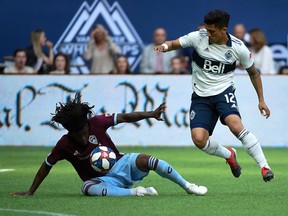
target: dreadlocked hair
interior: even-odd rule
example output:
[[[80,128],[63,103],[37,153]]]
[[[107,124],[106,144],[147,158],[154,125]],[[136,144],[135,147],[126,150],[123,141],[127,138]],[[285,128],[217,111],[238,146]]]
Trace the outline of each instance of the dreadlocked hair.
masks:
[[[67,103],[66,104],[62,103],[56,104],[56,108],[55,113],[51,119],[52,122],[55,122],[60,124],[66,129],[70,132],[77,131],[78,131],[84,128],[84,127],[87,123],[88,116],[92,114],[92,110],[91,109],[95,106],[90,106],[86,103],[81,103],[78,97]]]

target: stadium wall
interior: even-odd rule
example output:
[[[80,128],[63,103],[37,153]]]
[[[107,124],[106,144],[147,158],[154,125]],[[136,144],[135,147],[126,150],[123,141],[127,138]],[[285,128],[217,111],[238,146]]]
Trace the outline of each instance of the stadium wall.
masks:
[[[51,113],[54,113],[56,102],[65,102],[74,96],[76,92],[81,92],[83,101],[95,106],[94,110],[95,114],[138,111],[155,109],[164,99],[167,103],[167,111],[164,116],[165,122],[158,122],[153,119],[140,121],[136,124],[124,124],[111,128],[108,132],[117,145],[166,146],[186,146],[193,145],[190,137],[189,120],[189,111],[191,92],[191,75],[130,75],[125,76],[117,75],[100,75],[96,76],[90,75],[49,76],[25,75],[1,75],[0,80],[0,145],[32,145],[53,146],[66,131],[50,123]],[[236,94],[245,127],[253,132],[259,139],[264,147],[288,147],[288,114],[287,110],[288,104],[288,76],[262,76],[266,101],[271,111],[271,116],[268,120],[261,116],[258,110],[258,102],[256,94],[247,75],[235,75]],[[240,142],[229,132],[228,128],[218,123],[213,136],[219,142],[229,146],[240,146]]]

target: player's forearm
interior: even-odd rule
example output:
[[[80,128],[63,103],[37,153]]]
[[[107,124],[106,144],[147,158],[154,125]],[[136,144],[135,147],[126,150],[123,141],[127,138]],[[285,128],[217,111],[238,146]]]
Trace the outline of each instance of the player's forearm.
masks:
[[[153,115],[153,111],[148,111],[150,112],[136,112],[120,114],[117,115],[117,121],[118,123],[127,122],[134,122],[139,121],[145,119],[154,117]]]
[[[249,75],[250,79],[257,94],[259,102],[262,101],[264,101],[263,90],[261,77],[259,72],[254,66],[253,64],[251,67],[247,69],[247,71]]]
[[[29,191],[32,195],[37,190],[39,186],[46,177],[47,176],[51,169],[51,168],[48,167],[44,161],[37,173],[29,190]]]
[[[168,47],[166,51],[169,51],[176,50],[180,48],[181,48],[181,46],[178,39],[176,40],[166,41],[162,44],[167,44]]]
[[[264,101],[263,90],[261,76],[259,75],[255,77],[250,77],[251,81],[256,92],[258,97],[259,102],[262,101]]]

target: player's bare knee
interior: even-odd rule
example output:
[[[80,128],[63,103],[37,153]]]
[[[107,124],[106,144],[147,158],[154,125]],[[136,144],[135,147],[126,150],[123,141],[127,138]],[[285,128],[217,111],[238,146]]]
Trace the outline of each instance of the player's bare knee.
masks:
[[[150,170],[148,166],[148,161],[150,157],[149,155],[143,154],[139,154],[136,159],[136,164],[137,168],[141,170],[141,171],[148,172]]]
[[[207,138],[205,136],[201,136],[200,134],[200,136],[196,134],[192,134],[192,138],[193,142],[197,148],[198,147],[200,149],[204,148],[207,142]]]
[[[192,140],[196,147],[198,147],[200,149],[204,148],[206,144],[209,137],[209,135],[208,131],[202,128],[194,128],[191,130],[191,134]]]

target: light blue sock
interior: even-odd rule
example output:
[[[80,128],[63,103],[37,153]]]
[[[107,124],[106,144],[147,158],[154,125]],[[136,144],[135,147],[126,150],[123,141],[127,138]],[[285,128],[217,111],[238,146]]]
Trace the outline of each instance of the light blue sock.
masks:
[[[88,196],[130,196],[135,195],[133,189],[130,189],[118,187],[109,184],[105,182],[103,182],[99,183],[92,180],[87,180],[89,181],[85,181],[82,186],[82,193]]]
[[[150,169],[154,170],[157,174],[164,178],[166,178],[181,186],[181,187],[185,187],[185,186],[187,182],[172,166],[165,161],[156,159],[157,158],[151,157],[150,157],[148,161],[148,165]]]

